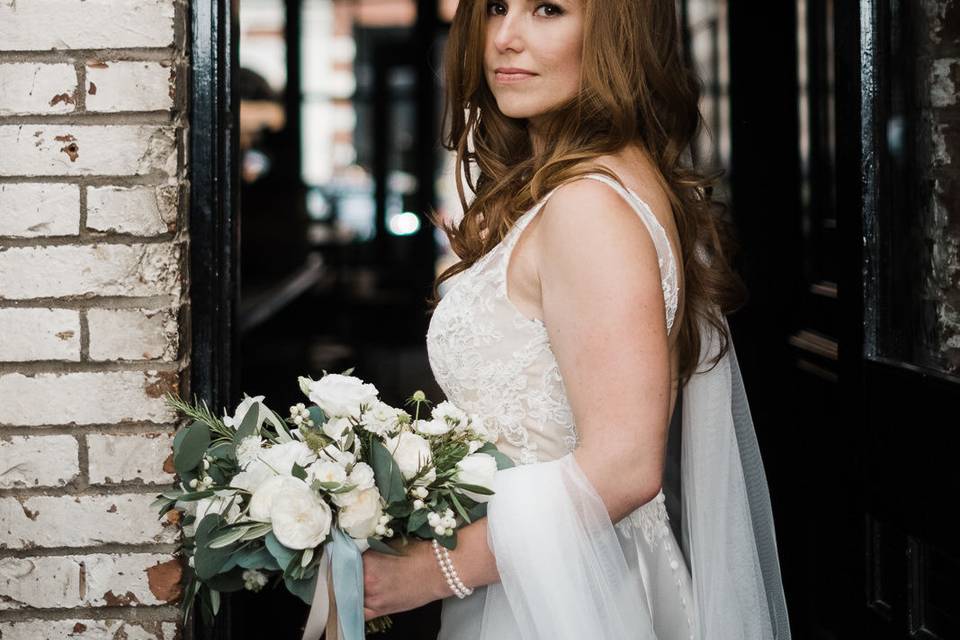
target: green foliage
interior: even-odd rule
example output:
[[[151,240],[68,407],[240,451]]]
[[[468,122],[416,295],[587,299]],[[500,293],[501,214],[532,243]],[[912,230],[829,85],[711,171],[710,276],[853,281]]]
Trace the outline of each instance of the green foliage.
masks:
[[[381,495],[389,503],[400,502],[406,500],[406,492],[402,475],[396,462],[387,448],[378,439],[372,439],[371,443],[369,464],[373,468],[377,487]]]
[[[210,430],[208,425],[200,421],[195,421],[190,425],[183,428],[185,432],[178,443],[176,437],[174,444],[174,466],[178,473],[184,473],[194,469],[199,465],[210,444]]]

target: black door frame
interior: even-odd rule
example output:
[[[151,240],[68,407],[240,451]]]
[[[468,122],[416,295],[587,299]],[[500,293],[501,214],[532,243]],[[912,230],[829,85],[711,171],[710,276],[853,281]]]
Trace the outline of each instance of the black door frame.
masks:
[[[191,395],[204,400],[215,413],[233,401],[239,361],[235,349],[237,330],[236,316],[239,298],[239,224],[238,155],[239,105],[234,74],[239,68],[237,40],[237,8],[235,0],[203,0],[190,3],[189,157],[187,161],[190,184],[189,323],[191,358],[187,384]],[[197,617],[183,629],[185,638],[230,638],[230,599],[224,596],[215,629],[205,630]]]

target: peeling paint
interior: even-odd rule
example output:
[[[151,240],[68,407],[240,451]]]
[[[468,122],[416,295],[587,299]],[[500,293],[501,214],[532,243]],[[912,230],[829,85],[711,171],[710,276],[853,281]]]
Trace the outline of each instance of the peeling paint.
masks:
[[[91,81],[89,84],[88,93],[91,95],[96,95],[97,92],[97,88],[95,83]]]
[[[128,606],[142,604],[133,592],[128,591],[124,594],[118,595],[114,594],[112,590],[109,590],[102,596],[108,607],[109,606]]]
[[[930,94],[931,104],[935,107],[947,107],[957,104],[958,94],[958,85],[960,85],[960,59],[956,58],[934,59],[930,75]]]
[[[60,103],[71,104],[71,105],[75,104],[75,100],[72,94],[66,93],[61,93],[53,97],[49,103],[50,107],[55,106]]]
[[[182,566],[179,560],[173,559],[166,562],[160,563],[146,569],[149,589],[154,596],[159,600],[166,603],[172,603],[178,600],[182,594],[181,580],[183,573]]]

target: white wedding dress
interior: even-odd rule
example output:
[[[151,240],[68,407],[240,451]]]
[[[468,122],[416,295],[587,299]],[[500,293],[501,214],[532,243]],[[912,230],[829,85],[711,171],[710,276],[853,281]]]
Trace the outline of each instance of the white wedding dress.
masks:
[[[452,278],[430,321],[426,342],[432,371],[448,399],[469,412],[479,414],[498,437],[497,447],[516,462],[517,467],[499,472],[488,507],[488,542],[497,559],[501,582],[478,588],[467,598],[447,597],[442,604],[440,640],[570,640],[638,638],[664,640],[787,638],[785,609],[779,621],[770,622],[779,610],[772,599],[768,615],[764,584],[758,564],[769,565],[769,557],[744,567],[698,574],[694,585],[688,560],[691,550],[711,559],[725,548],[715,517],[710,529],[692,530],[682,546],[669,525],[664,492],[622,520],[612,524],[602,502],[571,455],[579,437],[544,323],[524,316],[507,297],[507,263],[520,234],[544,205],[552,191],[517,220],[501,242],[472,266]],[[666,233],[648,206],[637,195],[603,174],[587,175],[612,187],[631,204],[648,228],[658,251],[668,332],[678,309],[677,266]],[[740,498],[737,520],[723,531],[732,539],[729,553],[755,549],[753,538],[742,533],[751,528],[749,511],[741,474],[726,485]],[[713,598],[712,591],[741,583],[752,584],[752,591]],[[709,633],[702,630],[707,617],[725,620]],[[731,426],[725,440],[733,455],[738,451]],[[684,514],[698,507],[684,491]],[[685,465],[695,459],[684,442]],[[723,469],[740,464],[729,455]],[[727,496],[702,494],[701,502]],[[684,479],[693,478],[693,468],[685,466]],[[717,491],[711,483],[703,491]],[[689,480],[691,492],[699,485]],[[708,556],[711,543],[719,545]]]

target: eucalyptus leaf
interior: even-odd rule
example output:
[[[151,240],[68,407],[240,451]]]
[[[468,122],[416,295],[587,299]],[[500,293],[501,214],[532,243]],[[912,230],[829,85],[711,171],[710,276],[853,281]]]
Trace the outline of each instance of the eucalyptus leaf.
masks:
[[[403,478],[398,465],[389,450],[377,439],[371,439],[371,456],[370,463],[374,471],[376,483],[380,493],[388,503],[405,501],[406,493],[404,486]]]
[[[302,600],[305,604],[309,605],[312,603],[313,597],[316,587],[317,575],[315,574],[311,579],[295,580],[285,577],[284,580],[287,590]]]
[[[246,550],[237,554],[237,565],[246,569],[258,569],[279,571],[280,567],[273,555],[264,547],[257,547],[259,548]]]
[[[205,581],[219,573],[235,549],[231,546],[213,549],[209,547],[210,540],[218,529],[225,524],[225,520],[220,514],[212,513],[205,516],[196,527],[195,538],[194,567],[198,578]]]
[[[410,516],[407,523],[407,532],[414,532],[426,523],[428,519],[429,511],[428,509],[421,509],[413,512]]]
[[[393,548],[379,539],[370,536],[367,541],[371,549],[381,553],[396,556],[404,556],[405,554]]]
[[[515,467],[514,461],[496,448],[495,444],[487,442],[475,452],[478,453],[485,453],[494,457],[497,463],[498,470]]]
[[[210,428],[204,423],[196,420],[189,426],[184,428],[189,430],[183,437],[174,454],[174,466],[178,473],[183,473],[194,469],[198,466],[210,444]]]
[[[487,516],[487,502],[477,504],[469,510],[469,515],[471,516],[471,520],[475,521]]]
[[[290,564],[296,553],[281,544],[276,538],[274,534],[271,532],[265,535],[264,542],[265,546],[278,563],[281,568],[285,568]]]
[[[314,422],[314,427],[318,427],[324,424],[327,420],[327,418],[323,411],[316,405],[313,405],[308,408],[308,412],[310,419]]]
[[[256,435],[259,425],[259,408],[258,403],[253,403],[247,412],[237,430],[235,437],[235,442],[239,443],[245,438],[251,436]]]

